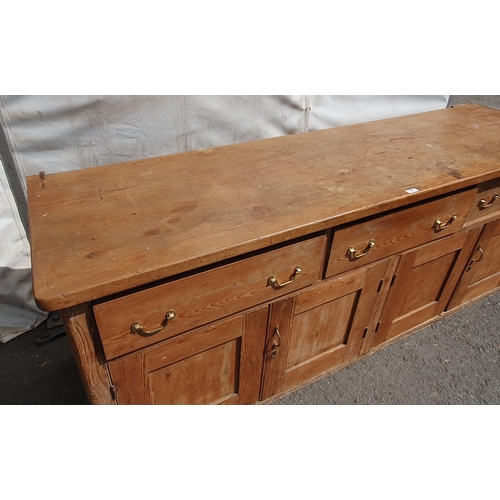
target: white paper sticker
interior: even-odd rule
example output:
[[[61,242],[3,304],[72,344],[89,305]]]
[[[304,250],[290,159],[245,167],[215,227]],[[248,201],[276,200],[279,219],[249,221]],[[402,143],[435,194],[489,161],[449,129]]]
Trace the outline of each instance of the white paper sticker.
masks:
[[[406,192],[410,194],[415,193],[419,191],[419,189],[415,188],[409,188],[411,189],[407,189]]]

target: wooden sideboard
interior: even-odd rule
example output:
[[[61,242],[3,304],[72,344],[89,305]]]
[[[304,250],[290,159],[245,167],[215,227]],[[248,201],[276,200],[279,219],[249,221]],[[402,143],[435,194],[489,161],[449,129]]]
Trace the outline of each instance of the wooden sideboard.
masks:
[[[470,104],[421,114],[112,165],[27,178],[35,302],[45,311],[60,310],[90,402],[98,404],[253,404],[268,402],[370,354],[392,342],[500,289],[500,111]]]

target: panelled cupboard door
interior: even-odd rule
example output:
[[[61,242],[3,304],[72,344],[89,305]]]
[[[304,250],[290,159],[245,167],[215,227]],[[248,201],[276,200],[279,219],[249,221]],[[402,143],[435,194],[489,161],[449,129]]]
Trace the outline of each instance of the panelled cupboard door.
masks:
[[[153,346],[123,357],[109,363],[110,374],[116,391],[118,404],[172,404],[195,405],[218,404],[254,404],[258,401],[262,368],[262,362],[268,315],[268,306],[253,311],[206,327],[191,331]]]
[[[444,310],[463,270],[480,230],[478,229],[468,232],[464,231],[416,248],[401,255],[396,271],[391,280],[391,287],[382,314],[381,319],[371,343],[372,348],[384,342],[410,330],[441,314]]]
[[[364,338],[373,323],[372,317],[378,303],[377,298],[390,258],[329,279],[290,298],[278,301],[272,304],[266,346],[265,361],[261,399],[265,400],[332,369],[357,356]]]
[[[492,291],[500,286],[500,220],[496,220],[485,225],[478,242],[474,247],[470,258],[448,308],[451,309],[459,305],[464,304],[487,293]]]

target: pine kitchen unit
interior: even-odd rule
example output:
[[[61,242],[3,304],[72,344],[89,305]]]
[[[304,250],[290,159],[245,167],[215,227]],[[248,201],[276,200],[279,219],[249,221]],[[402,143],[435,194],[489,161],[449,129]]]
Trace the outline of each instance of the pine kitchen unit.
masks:
[[[94,168],[27,177],[34,292],[39,308],[61,312],[90,403],[99,404],[265,404],[353,362],[500,289],[500,111],[470,104],[414,115]]]

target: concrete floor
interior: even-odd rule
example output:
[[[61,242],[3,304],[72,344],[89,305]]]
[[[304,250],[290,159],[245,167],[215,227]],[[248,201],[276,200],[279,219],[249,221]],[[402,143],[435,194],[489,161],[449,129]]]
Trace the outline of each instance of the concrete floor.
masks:
[[[499,292],[366,358],[344,369],[322,379],[275,402],[275,405],[466,405],[500,405],[500,296]],[[26,333],[6,344],[0,344],[0,405],[87,405],[85,393],[65,334],[39,346],[36,340],[51,332],[44,321],[37,329]],[[500,109],[500,96],[451,96],[449,105],[472,102]]]
[[[279,405],[308,404],[374,405],[378,404],[393,405],[500,405],[500,293],[497,293],[465,309],[409,336],[362,360],[285,397],[274,403]]]

